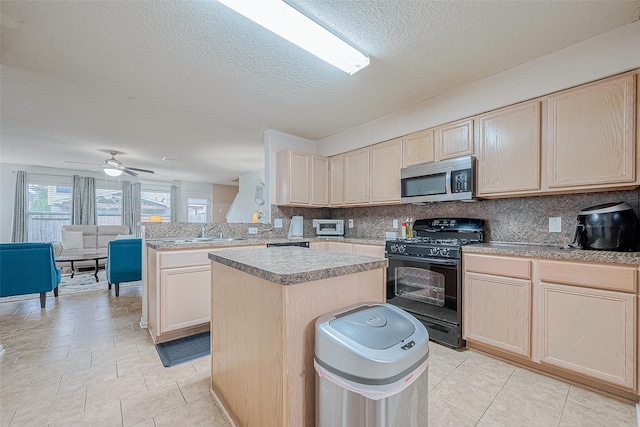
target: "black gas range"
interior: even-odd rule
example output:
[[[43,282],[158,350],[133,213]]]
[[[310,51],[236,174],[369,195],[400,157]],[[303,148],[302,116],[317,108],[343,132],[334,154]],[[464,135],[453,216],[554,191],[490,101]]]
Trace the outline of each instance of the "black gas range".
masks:
[[[385,255],[389,261],[387,273],[387,301],[411,313],[426,326],[432,340],[456,348],[464,346],[462,335],[462,288],[461,267],[462,245],[484,242],[484,220],[468,218],[429,218],[415,221],[413,228],[415,238],[391,240],[386,242]]]

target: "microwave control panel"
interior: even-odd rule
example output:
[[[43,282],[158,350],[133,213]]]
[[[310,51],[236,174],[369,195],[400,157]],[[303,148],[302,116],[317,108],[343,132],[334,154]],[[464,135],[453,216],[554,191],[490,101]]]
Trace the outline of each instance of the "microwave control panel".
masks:
[[[451,193],[464,193],[472,191],[472,175],[471,177],[472,169],[465,169],[463,170],[456,170],[451,172]]]

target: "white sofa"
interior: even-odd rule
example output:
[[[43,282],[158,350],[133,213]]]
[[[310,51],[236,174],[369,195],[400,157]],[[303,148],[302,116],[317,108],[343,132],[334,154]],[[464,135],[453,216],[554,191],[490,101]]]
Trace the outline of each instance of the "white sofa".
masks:
[[[62,229],[61,234],[62,240],[53,244],[54,252],[56,257],[64,255],[79,255],[89,253],[107,254],[108,248],[108,242],[115,239],[119,235],[128,235],[129,231],[129,226],[109,225],[65,225]],[[65,239],[62,233],[67,231],[76,232],[82,232],[82,248],[77,243],[71,247],[65,248]],[[95,261],[84,261],[82,262],[74,262],[74,268],[95,267]],[[99,261],[99,265],[104,266],[107,259]],[[59,263],[58,267],[68,266],[68,263]],[[66,242],[70,242],[69,237]]]

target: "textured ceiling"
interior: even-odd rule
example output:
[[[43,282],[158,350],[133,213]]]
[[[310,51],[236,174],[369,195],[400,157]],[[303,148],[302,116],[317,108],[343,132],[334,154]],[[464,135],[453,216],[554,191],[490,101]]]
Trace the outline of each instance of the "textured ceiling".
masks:
[[[320,139],[637,20],[640,1],[515,1],[291,0],[292,4],[371,56],[371,65],[351,77],[263,29],[214,1],[1,1],[1,19],[1,139],[1,162],[67,168],[83,167],[65,161],[101,163],[112,149],[123,153],[117,157],[126,165],[155,170],[161,179],[228,184],[238,176],[264,167],[263,131],[272,129],[314,140]],[[179,159],[174,164],[161,161],[163,156]]]

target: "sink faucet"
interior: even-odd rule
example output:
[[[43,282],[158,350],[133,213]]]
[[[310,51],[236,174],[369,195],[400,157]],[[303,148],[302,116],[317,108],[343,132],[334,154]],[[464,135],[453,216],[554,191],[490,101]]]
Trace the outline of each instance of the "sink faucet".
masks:
[[[209,232],[215,228],[216,226],[214,225],[209,228],[206,227],[206,225],[203,225],[201,231],[201,237],[204,238],[207,236],[208,232]],[[217,226],[219,230],[218,234],[218,238],[222,239],[223,237],[222,225],[221,223],[217,225]]]

